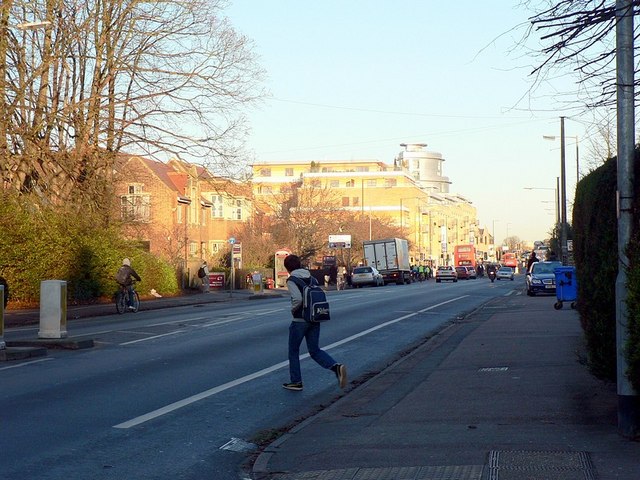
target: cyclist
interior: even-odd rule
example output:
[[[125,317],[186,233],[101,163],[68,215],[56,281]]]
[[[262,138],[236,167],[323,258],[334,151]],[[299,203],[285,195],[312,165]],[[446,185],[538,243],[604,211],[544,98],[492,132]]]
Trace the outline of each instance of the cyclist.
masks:
[[[123,258],[122,265],[119,269],[116,275],[116,280],[121,286],[126,287],[128,292],[127,305],[130,310],[134,310],[133,301],[134,292],[133,289],[133,279],[141,281],[140,277],[131,266],[130,258]]]

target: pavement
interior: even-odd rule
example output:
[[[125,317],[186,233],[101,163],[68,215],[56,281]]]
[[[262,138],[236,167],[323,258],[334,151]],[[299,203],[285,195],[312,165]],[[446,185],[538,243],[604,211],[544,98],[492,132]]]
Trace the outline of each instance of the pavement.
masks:
[[[585,348],[578,314],[566,304],[562,310],[554,310],[555,296],[529,297],[516,292],[509,296],[497,298],[462,320],[452,323],[411,353],[362,384],[353,383],[338,400],[314,416],[303,421],[262,450],[253,464],[251,475],[254,480],[576,480],[640,480],[640,443],[620,436],[617,431],[617,398],[615,386],[594,378],[585,365]]]

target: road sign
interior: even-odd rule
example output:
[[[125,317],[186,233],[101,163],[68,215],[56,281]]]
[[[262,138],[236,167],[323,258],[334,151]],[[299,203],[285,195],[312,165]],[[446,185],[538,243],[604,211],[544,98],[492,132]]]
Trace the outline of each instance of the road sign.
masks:
[[[329,235],[329,248],[351,248],[351,235]]]
[[[228,243],[233,244],[235,244],[236,240],[235,237],[231,237],[230,239],[229,237]]]

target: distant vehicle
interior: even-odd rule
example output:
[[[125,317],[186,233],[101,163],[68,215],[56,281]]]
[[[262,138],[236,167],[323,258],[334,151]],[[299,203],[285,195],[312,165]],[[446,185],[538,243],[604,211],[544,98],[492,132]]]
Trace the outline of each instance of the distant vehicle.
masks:
[[[388,239],[363,241],[364,256],[366,265],[376,268],[383,276],[385,283],[389,283],[393,282],[399,285],[411,283],[411,270],[409,260],[408,244],[407,240],[398,238],[392,238]]]
[[[514,279],[514,269],[511,267],[503,266],[498,269],[496,277],[497,280],[506,279],[504,280],[509,280],[513,281]]]
[[[463,279],[476,279],[477,277],[476,271],[473,267],[461,266],[456,266],[455,269],[458,279],[462,280]]]
[[[361,266],[353,269],[351,280],[352,286],[357,287],[361,287],[365,285],[378,286],[384,286],[384,280],[382,275],[376,268],[369,266]]]
[[[526,283],[527,295],[534,296],[538,293],[546,293],[555,294],[556,290],[555,277],[554,269],[563,265],[560,261],[542,261],[533,263],[526,275]]]
[[[464,245],[458,245],[454,246],[454,267],[463,266],[469,266],[475,269],[476,265],[476,250],[474,244],[468,244]]]
[[[514,272],[517,267],[518,263],[517,255],[511,252],[507,252],[502,255],[502,257],[501,262],[503,266],[510,267],[514,269]]]
[[[541,245],[534,249],[534,251],[539,261],[547,261],[548,259],[549,247],[544,245]]]
[[[435,277],[436,283],[440,283],[442,281],[448,281],[457,282],[458,278],[457,273],[453,266],[439,266],[436,271]]]

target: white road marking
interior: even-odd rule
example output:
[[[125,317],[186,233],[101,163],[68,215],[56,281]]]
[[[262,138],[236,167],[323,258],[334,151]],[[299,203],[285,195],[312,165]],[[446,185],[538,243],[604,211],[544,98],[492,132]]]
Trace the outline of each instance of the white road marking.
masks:
[[[138,343],[163,337],[171,335],[174,335],[182,332],[185,330],[178,330],[171,332],[167,333],[153,336],[136,340],[131,341],[118,344],[120,345],[118,346],[124,346]]]
[[[33,364],[47,361],[54,360],[53,358],[46,358],[42,359],[26,362],[19,364],[0,368],[0,371],[5,370],[27,366]]]
[[[170,404],[148,413],[116,425],[112,428],[127,429],[133,427],[167,414],[196,402],[276,371],[289,365],[287,360],[234,380]],[[460,300],[470,295],[464,295],[431,306],[415,312],[399,317],[346,338],[323,347],[324,350],[328,350],[349,342],[385,327],[436,308],[440,306]],[[309,357],[308,353],[300,356],[301,360]]]

